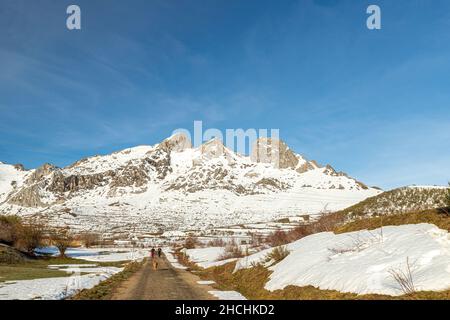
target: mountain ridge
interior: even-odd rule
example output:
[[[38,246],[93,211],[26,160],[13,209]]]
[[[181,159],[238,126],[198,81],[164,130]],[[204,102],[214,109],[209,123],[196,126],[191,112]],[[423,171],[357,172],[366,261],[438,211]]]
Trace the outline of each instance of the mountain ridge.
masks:
[[[319,213],[327,206],[331,209],[341,209],[381,191],[371,188],[341,172],[337,172],[329,165],[323,167],[294,152],[282,141],[267,139],[256,140],[256,149],[266,157],[259,157],[255,151],[249,156],[240,155],[229,149],[218,139],[213,139],[197,147],[193,147],[188,137],[182,134],[176,134],[153,146],[139,146],[118,151],[107,155],[87,157],[62,168],[49,164],[31,170],[0,164],[0,213],[17,214],[48,221],[52,224],[73,226],[85,229],[98,229],[98,221],[105,221],[105,229],[122,228],[125,221],[127,230],[132,225],[144,223],[152,231],[168,228],[215,226],[233,222],[254,221],[303,213]],[[201,221],[201,216],[207,216],[206,221]],[[154,219],[153,224],[145,219]]]

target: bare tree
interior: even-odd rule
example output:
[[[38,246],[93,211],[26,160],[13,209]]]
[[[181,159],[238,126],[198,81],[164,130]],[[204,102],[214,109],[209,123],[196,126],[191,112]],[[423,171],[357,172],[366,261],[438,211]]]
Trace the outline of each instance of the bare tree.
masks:
[[[188,236],[185,240],[184,248],[185,247],[187,249],[192,249],[196,247],[199,243],[199,242],[197,238],[192,236]]]
[[[45,229],[43,225],[22,225],[19,229],[18,234],[18,238],[15,244],[15,247],[20,250],[27,252],[29,254],[33,255],[36,248],[40,247],[43,243],[44,236],[45,232]]]
[[[22,222],[20,218],[16,216],[0,216],[0,243],[4,243],[8,245],[14,245],[18,239],[19,237],[19,230],[22,225]]]
[[[100,241],[100,235],[96,233],[91,232],[87,232],[82,234],[81,234],[79,238],[86,248],[89,248],[95,245],[98,245]]]
[[[65,257],[65,253],[67,249],[68,248],[73,244],[74,238],[73,234],[71,233],[69,228],[64,228],[60,229],[56,229],[51,232],[51,240],[52,244],[58,248],[61,257]]]
[[[411,294],[416,292],[416,290],[413,278],[413,270],[414,266],[410,264],[409,259],[407,256],[406,261],[406,266],[404,270],[400,268],[396,269],[390,269],[389,272],[394,279],[399,285],[401,290],[406,294]]]

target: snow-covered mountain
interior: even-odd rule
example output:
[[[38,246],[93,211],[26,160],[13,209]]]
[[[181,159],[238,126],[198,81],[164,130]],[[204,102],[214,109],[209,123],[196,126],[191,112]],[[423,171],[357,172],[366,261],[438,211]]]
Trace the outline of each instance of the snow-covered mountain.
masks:
[[[26,170],[20,165],[13,166],[0,163],[0,214],[17,214],[55,225],[68,225],[77,229],[101,231],[116,234],[148,234],[169,230],[194,229],[261,221],[305,214],[316,214],[326,210],[342,209],[381,192],[376,189],[368,187],[343,173],[337,172],[330,166],[323,167],[293,152],[284,142],[267,139],[259,139],[249,157],[238,154],[227,148],[218,140],[212,140],[194,149],[186,135],[177,134],[154,146],[141,146],[120,151],[109,155],[85,158],[63,169],[47,164],[33,170]]]

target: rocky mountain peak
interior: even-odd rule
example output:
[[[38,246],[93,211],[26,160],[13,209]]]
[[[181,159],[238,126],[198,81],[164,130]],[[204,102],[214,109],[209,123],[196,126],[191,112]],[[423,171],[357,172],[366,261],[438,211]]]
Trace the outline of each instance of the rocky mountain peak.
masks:
[[[210,159],[214,159],[222,156],[226,159],[230,161],[234,159],[234,152],[227,148],[220,139],[216,138],[213,138],[200,146],[198,149],[201,153],[203,158]]]
[[[16,164],[12,166],[14,167],[14,168],[19,171],[26,171],[24,165],[22,164]],[[1,161],[0,164],[2,164]]]
[[[309,165],[305,167],[304,165],[306,162],[301,156],[294,153],[287,145],[284,141],[278,139],[268,138],[258,138],[254,144],[250,157],[253,162],[262,163],[269,163],[274,165],[274,167],[281,169],[288,169],[286,168],[296,169],[300,165],[302,166],[301,171],[304,172],[313,168]]]
[[[180,133],[172,136],[153,146],[139,146],[105,155],[89,157],[63,168],[58,168],[50,164],[46,164],[34,170],[20,171],[9,165],[0,165],[0,212],[15,214],[26,213],[44,217],[55,226],[62,222],[74,226],[81,225],[85,227],[95,221],[94,225],[123,228],[128,219],[137,219],[134,223],[148,225],[157,218],[170,223],[177,221],[173,228],[182,228],[201,223],[205,214],[216,222],[225,223],[238,222],[245,217],[239,213],[251,212],[248,217],[291,215],[303,211],[312,212],[319,211],[331,201],[339,208],[345,204],[354,204],[347,199],[355,197],[359,199],[379,193],[344,174],[335,171],[331,166],[321,168],[316,162],[307,160],[294,152],[281,140],[269,138],[258,139],[249,157],[240,155],[225,146],[220,139],[213,139],[194,149],[188,135]],[[179,220],[179,216],[185,216],[187,220]],[[310,202],[306,201],[309,196],[314,200]],[[119,202],[127,205],[111,205]]]
[[[35,170],[28,179],[28,183],[35,183],[41,181],[42,178],[57,170],[57,167],[51,164],[47,163],[45,163],[45,164]]]
[[[191,141],[187,135],[183,133],[177,133],[166,139],[157,146],[168,153],[172,152],[181,152],[192,147]]]

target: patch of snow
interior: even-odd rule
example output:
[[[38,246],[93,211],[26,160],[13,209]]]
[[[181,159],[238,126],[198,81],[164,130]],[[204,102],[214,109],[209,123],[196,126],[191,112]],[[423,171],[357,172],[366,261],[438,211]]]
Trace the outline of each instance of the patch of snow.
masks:
[[[238,292],[234,291],[207,291],[211,294],[220,300],[247,300],[243,295]]]
[[[29,280],[23,280],[5,283],[0,283],[0,300],[61,300],[71,296],[83,289],[90,289],[111,276],[121,270],[108,270],[109,272],[77,276],[53,278],[49,278]]]
[[[213,281],[197,281],[198,284],[203,285],[211,285],[216,283]]]
[[[7,196],[14,190],[22,186],[24,181],[27,176],[32,171],[22,171],[17,169],[12,165],[0,163],[0,203],[6,200]]]
[[[59,265],[48,265],[48,268],[51,269],[71,268],[88,268],[97,267],[97,264],[63,264]]]
[[[179,263],[177,259],[173,254],[172,250],[169,248],[163,248],[163,251],[166,257],[169,262],[174,268],[182,270],[186,270],[187,268]]]
[[[264,288],[273,291],[290,285],[301,286],[312,286],[325,290],[336,290],[342,292],[350,292],[360,294],[372,294],[403,295],[402,291],[390,272],[394,270],[405,270],[407,266],[407,258],[411,266],[414,283],[417,291],[440,291],[450,288],[450,237],[448,232],[429,224],[419,224],[415,225],[390,226],[371,231],[367,230],[336,235],[329,232],[312,235],[301,239],[286,246],[290,253],[285,259],[269,268],[273,272]],[[253,263],[261,263],[265,261],[267,254],[273,249],[268,249],[255,254],[238,260],[235,270],[251,267]]]
[[[202,268],[206,269],[212,267],[220,266],[238,260],[235,258],[220,260],[220,258],[224,255],[225,251],[225,247],[207,247],[203,248],[189,249],[185,250],[185,253],[191,261],[195,263]]]

